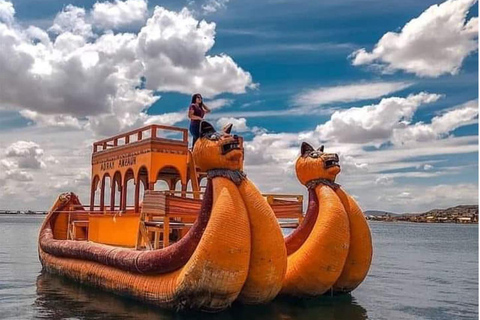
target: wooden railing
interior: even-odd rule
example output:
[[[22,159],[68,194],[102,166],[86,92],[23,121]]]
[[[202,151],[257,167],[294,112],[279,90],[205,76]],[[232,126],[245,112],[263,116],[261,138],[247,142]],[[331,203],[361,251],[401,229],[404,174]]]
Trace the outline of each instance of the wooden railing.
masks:
[[[171,230],[190,228],[197,217],[201,207],[202,200],[184,197],[195,194],[191,191],[170,191],[148,191],[146,192],[141,213],[139,230],[137,242],[137,250],[144,246],[148,249],[157,249],[161,247],[168,247],[170,238],[163,235],[169,235]],[[303,219],[303,195],[296,195],[264,194],[264,196],[271,207],[282,228],[295,228],[300,224]],[[105,211],[95,210],[82,210],[90,206],[76,205],[73,211],[65,211],[69,213],[68,224],[68,238],[74,240],[82,240],[88,237],[88,216],[108,215],[118,217],[125,215],[130,216],[139,212],[134,212],[133,207],[129,207],[127,212],[104,210]],[[175,196],[181,193],[183,197]],[[151,237],[153,231],[153,244]]]
[[[303,219],[303,195],[274,194],[263,194],[264,197],[266,197],[268,203],[273,210],[277,219],[298,219],[299,224]]]
[[[169,237],[164,235],[169,235],[171,229],[182,229],[191,227],[193,222],[197,217],[201,207],[202,200],[182,197],[174,196],[175,193],[181,193],[181,191],[148,191],[145,195],[141,214],[139,236],[137,242],[137,250],[144,244],[147,249],[157,249],[161,247],[165,247],[169,245]],[[272,208],[282,228],[295,228],[300,224],[303,219],[303,195],[285,195],[265,194],[267,201]],[[154,233],[154,240],[152,245],[149,233]],[[288,219],[289,221],[280,221],[280,219]]]
[[[100,141],[94,142],[93,147],[93,153],[102,151],[119,146],[126,145],[137,142],[149,139],[161,139],[169,141],[180,141],[188,145],[188,129],[170,126],[158,125],[154,124],[147,126],[141,128],[117,135]],[[159,138],[158,135],[159,130],[163,130],[182,133],[182,139]]]

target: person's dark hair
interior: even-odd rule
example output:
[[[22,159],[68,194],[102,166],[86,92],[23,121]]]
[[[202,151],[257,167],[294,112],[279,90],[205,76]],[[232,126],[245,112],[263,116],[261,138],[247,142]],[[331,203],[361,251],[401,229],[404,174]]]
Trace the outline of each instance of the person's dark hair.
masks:
[[[191,102],[192,104],[196,103],[196,98],[198,97],[202,98],[202,102],[200,106],[201,107],[203,107],[203,99],[201,95],[202,94],[197,93],[193,95],[192,98]]]

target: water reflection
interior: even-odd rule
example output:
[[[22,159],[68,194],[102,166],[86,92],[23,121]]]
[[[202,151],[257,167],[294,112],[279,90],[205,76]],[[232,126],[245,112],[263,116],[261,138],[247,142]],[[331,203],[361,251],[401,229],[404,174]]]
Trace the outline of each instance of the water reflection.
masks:
[[[63,319],[67,318],[88,319],[117,319],[121,318],[136,319],[193,319],[236,320],[240,319],[257,320],[263,319],[300,320],[314,319],[329,320],[360,320],[368,318],[366,310],[357,303],[354,298],[349,295],[336,297],[325,296],[317,299],[304,299],[278,298],[270,304],[258,306],[247,306],[237,303],[227,310],[216,314],[186,312],[178,313],[162,309],[108,293],[70,281],[61,277],[42,272],[37,278],[37,297],[35,301],[35,317],[42,319]]]

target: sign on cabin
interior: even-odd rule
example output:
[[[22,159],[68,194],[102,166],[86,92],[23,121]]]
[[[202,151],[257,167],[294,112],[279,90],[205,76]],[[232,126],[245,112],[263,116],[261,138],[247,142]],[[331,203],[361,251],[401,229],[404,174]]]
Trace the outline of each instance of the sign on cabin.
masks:
[[[110,170],[117,168],[120,168],[128,166],[132,166],[136,164],[136,157],[134,156],[132,157],[122,158],[117,161],[105,161],[101,163],[100,168],[101,171]]]

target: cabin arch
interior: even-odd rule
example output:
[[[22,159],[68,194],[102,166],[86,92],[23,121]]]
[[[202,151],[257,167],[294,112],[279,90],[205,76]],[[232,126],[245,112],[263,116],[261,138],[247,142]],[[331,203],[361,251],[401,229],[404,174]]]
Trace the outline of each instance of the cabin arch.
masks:
[[[106,188],[108,184],[108,190],[110,194],[109,197],[111,194],[111,190],[112,190],[111,186],[111,182],[112,180],[109,173],[107,171],[102,177],[101,181],[100,198],[100,211],[104,211],[105,209],[105,204]],[[107,184],[107,180],[108,178],[108,182]],[[110,201],[112,200],[110,199],[109,199]]]
[[[90,200],[90,211],[92,211],[94,210],[95,202],[95,194],[99,184],[100,179],[99,175],[94,175],[92,179],[91,187]]]
[[[122,175],[120,171],[116,171],[113,176],[111,183],[110,207],[111,212],[117,210],[115,209],[121,210],[121,206],[122,186]]]
[[[156,175],[155,182],[161,180],[166,182],[169,190],[174,192],[177,182],[181,181],[182,188],[184,184],[183,181],[187,179],[182,179],[181,172],[179,168],[175,166],[171,165],[168,165],[163,167],[158,170]]]
[[[133,190],[128,190],[128,185],[130,180],[132,180],[134,185],[135,185],[135,175],[134,170],[130,168],[125,171],[125,172],[123,176],[122,194],[121,207],[121,211],[126,211],[127,209],[127,203],[129,198],[128,194],[133,192],[131,191]]]

